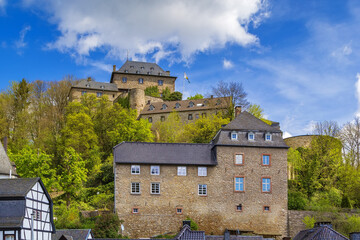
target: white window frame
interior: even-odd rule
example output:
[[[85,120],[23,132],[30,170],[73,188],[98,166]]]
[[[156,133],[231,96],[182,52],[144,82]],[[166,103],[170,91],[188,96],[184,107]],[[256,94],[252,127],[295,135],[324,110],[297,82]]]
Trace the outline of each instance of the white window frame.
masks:
[[[207,184],[198,184],[198,195],[201,196],[207,196]]]
[[[177,169],[177,175],[180,176],[186,176],[187,175],[187,171],[186,166],[178,166]]]
[[[271,191],[271,178],[267,177],[263,177],[262,180],[262,192],[265,193],[270,193]],[[263,181],[265,180],[270,180],[268,181]],[[265,190],[264,192],[264,188],[265,186]]]
[[[97,94],[97,97],[102,97],[104,95],[102,94],[104,93],[100,92],[95,93]]]
[[[249,132],[248,135],[248,140],[250,141],[254,141],[255,139],[255,133],[253,132]],[[252,138],[250,137],[253,136]]]
[[[263,154],[262,157],[262,165],[265,166],[269,166],[270,164],[271,155],[269,154]],[[269,162],[265,163],[264,164],[265,157],[269,158],[266,160]]]
[[[244,165],[244,154],[240,153],[239,154],[235,154],[235,165]],[[240,158],[239,160],[241,160],[241,162],[240,164],[238,161],[238,155],[239,156],[241,156],[241,159]]]
[[[207,176],[207,167],[198,167],[198,176]]]
[[[150,169],[150,174],[153,175],[160,175],[160,166],[156,165],[157,166],[151,166]],[[153,170],[156,170],[156,169],[158,170],[154,172],[156,173],[153,173]]]
[[[138,81],[139,84],[143,84],[144,83],[144,79],[143,78],[139,78]]]
[[[235,177],[235,192],[244,192],[245,190],[245,177],[241,177],[243,176],[239,177]],[[237,190],[237,186],[239,187]],[[242,186],[242,191],[241,189]]]
[[[231,140],[237,140],[238,139],[238,135],[237,132],[231,132]]]
[[[141,194],[141,184],[138,182],[131,182],[131,194]],[[137,188],[136,184],[138,184],[138,192],[137,190],[136,192]],[[135,191],[133,191],[134,189]]]
[[[158,182],[152,182],[150,185],[150,193],[152,194],[159,195],[160,193],[160,183]],[[157,186],[159,187],[156,187]]]
[[[270,133],[266,133],[265,136],[265,141],[272,141],[272,135]],[[269,140],[268,138],[269,136]]]
[[[15,240],[15,234],[4,234],[4,240]]]
[[[131,165],[131,174],[134,175],[139,175],[140,173],[140,165]],[[138,169],[138,171],[135,170]]]

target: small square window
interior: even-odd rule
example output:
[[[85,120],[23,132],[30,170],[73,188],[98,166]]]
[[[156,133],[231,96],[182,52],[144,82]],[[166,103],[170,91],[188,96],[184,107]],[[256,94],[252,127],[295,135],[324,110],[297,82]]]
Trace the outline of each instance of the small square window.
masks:
[[[140,174],[140,166],[138,165],[132,165],[131,168],[131,174]]]
[[[160,194],[160,183],[151,183],[151,194]]]
[[[197,119],[199,119],[199,114],[196,114],[195,117]]]
[[[34,220],[41,220],[41,211],[39,210],[33,210],[34,218]]]
[[[140,194],[140,183],[138,182],[132,182],[131,185],[131,194]]]
[[[186,176],[186,166],[181,166],[177,167],[177,175],[180,176]]]
[[[161,122],[164,122],[165,120],[165,116],[161,116]]]
[[[235,164],[238,165],[244,165],[244,155],[242,154],[235,154]]]
[[[270,193],[271,191],[271,178],[267,177],[263,177],[262,180],[262,192],[265,193]]]
[[[198,167],[198,176],[207,176],[207,167]]]
[[[188,116],[188,120],[193,120],[193,118],[192,114],[189,114]]]
[[[205,184],[198,184],[198,195],[203,196],[207,196],[207,185]]]
[[[232,132],[231,135],[231,140],[237,140],[237,138],[238,136],[236,132]]]
[[[97,97],[102,97],[103,93],[101,92],[97,92]]]
[[[270,212],[270,206],[264,206],[263,209],[264,212]]]
[[[151,170],[150,171],[151,175],[160,175],[160,166],[151,166]]]
[[[177,207],[176,210],[176,214],[180,214],[179,215],[183,214],[183,209],[181,207]]]
[[[158,85],[161,86],[163,85],[163,80],[158,80]]]
[[[270,162],[271,158],[270,154],[263,154],[262,157],[262,165],[265,166],[270,166]]]
[[[123,77],[122,80],[123,83],[126,83],[127,81],[127,77]]]
[[[15,235],[13,234],[5,234],[4,236],[4,240],[15,240]]]
[[[134,214],[138,214],[139,212],[139,208],[132,208],[132,213]]]
[[[237,211],[241,212],[242,210],[242,204],[240,204],[236,206],[236,211]]]
[[[143,78],[139,78],[138,80],[139,84],[143,84],[144,81]]]
[[[268,134],[265,134],[265,140],[268,141],[272,141],[272,135],[270,133],[266,133]]]
[[[149,117],[148,119],[149,123],[152,123],[152,117]]]
[[[251,131],[248,135],[248,140],[254,140],[255,138],[255,134],[252,132]]]

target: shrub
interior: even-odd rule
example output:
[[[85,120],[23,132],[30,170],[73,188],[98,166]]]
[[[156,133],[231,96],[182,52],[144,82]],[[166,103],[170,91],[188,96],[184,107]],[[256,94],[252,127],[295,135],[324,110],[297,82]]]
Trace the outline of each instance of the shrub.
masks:
[[[198,224],[191,219],[192,218],[188,217],[185,219],[188,220],[192,223],[190,223],[191,230],[195,231],[198,230]]]
[[[94,237],[97,238],[119,238],[123,237],[119,234],[119,230],[120,224],[124,221],[119,220],[118,216],[116,214],[112,213],[110,214],[102,215],[96,218],[95,226],[93,229]]]
[[[307,204],[307,199],[305,195],[300,192],[293,192],[289,191],[288,196],[288,209],[291,210],[304,210]]]
[[[124,97],[124,98],[119,97],[117,101],[120,105],[121,106],[126,109],[129,109],[130,107],[129,95],[128,97]]]
[[[145,90],[145,95],[147,96],[156,97],[160,97],[160,95],[159,91],[158,86],[149,86],[151,87],[147,87]]]
[[[302,221],[306,226],[307,229],[310,229],[314,227],[316,221],[314,217],[307,216],[306,215]]]
[[[350,201],[349,197],[347,195],[343,195],[342,197],[341,204],[341,208],[350,208],[352,207]]]

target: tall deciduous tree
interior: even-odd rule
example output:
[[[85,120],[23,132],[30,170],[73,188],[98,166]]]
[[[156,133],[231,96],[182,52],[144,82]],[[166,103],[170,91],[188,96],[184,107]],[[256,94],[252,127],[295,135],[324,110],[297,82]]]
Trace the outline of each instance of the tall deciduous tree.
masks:
[[[234,81],[231,82],[219,81],[216,86],[212,88],[212,93],[217,97],[226,97],[230,96],[232,99],[232,107],[236,106],[240,106],[244,109],[246,109],[249,105],[250,104],[247,99],[247,94],[243,87],[242,83]]]
[[[174,112],[170,113],[169,117],[163,122],[159,121],[154,124],[154,129],[156,137],[156,142],[168,142],[172,143],[179,142],[186,142],[187,139],[184,136],[184,128],[185,124],[181,121],[179,114],[180,113],[174,111]]]

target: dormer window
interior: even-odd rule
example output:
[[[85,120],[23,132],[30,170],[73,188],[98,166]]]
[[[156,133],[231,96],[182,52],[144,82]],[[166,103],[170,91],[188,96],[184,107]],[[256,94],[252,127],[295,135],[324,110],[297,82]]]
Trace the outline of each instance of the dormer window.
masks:
[[[162,74],[160,71],[158,75],[161,76]]]
[[[272,141],[272,136],[269,132],[265,134],[265,141]]]
[[[90,87],[90,84],[87,84],[84,86],[89,87]]]
[[[236,132],[231,132],[231,140],[237,140],[238,135],[237,134]]]
[[[150,73],[151,72],[147,72],[148,76]]]
[[[128,73],[128,70],[124,70],[125,73]]]
[[[150,105],[149,108],[150,111],[154,110],[154,106],[152,105]]]
[[[176,110],[178,107],[179,109],[181,105],[178,103],[176,103],[175,106]]]
[[[134,68],[134,66],[130,66],[130,68]]]
[[[139,71],[137,69],[136,73],[139,74]]]
[[[207,106],[209,102],[206,100],[205,99],[203,106]]]
[[[189,107],[194,107],[194,103],[192,102],[190,102],[189,105]]]
[[[101,85],[100,88],[101,89],[105,89],[105,86]]]
[[[165,109],[167,109],[167,105],[165,104],[163,104],[162,107],[163,111]]]
[[[143,65],[141,68],[142,69],[144,69]]]
[[[249,132],[251,133],[248,133],[248,140],[252,141],[255,140],[255,134],[253,132]]]
[[[150,70],[154,70],[154,67],[150,67]]]

